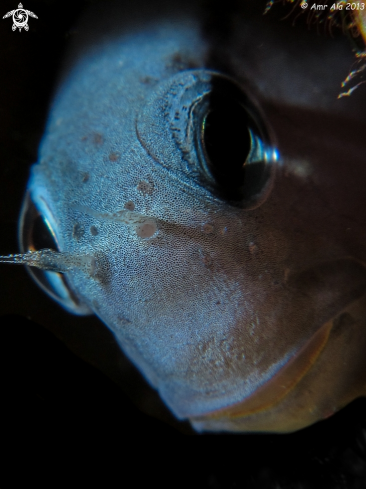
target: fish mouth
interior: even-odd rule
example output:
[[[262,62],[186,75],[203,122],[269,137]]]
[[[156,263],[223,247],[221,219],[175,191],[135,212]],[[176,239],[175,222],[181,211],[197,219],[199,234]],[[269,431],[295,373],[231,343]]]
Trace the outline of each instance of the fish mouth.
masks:
[[[221,428],[223,419],[234,422],[240,419],[245,426],[245,419],[252,418],[264,419],[267,413],[277,409],[299,385],[300,381],[306,377],[315,365],[323,362],[319,362],[334,336],[334,331],[342,318],[349,316],[349,311],[362,300],[363,305],[366,294],[366,267],[364,263],[352,258],[345,258],[326,262],[296,274],[289,278],[289,288],[296,289],[298,293],[311,297],[318,294],[314,302],[319,302],[319,314],[322,319],[321,324],[307,341],[296,351],[282,368],[267,381],[243,400],[226,407],[212,411],[202,416],[189,418],[198,430],[205,429],[206,423],[210,426],[210,430],[214,429],[215,421],[219,421]],[[261,429],[259,425],[257,429],[247,431],[276,431],[280,432],[293,431],[293,429]],[[344,402],[339,401],[336,410],[344,406]],[[298,427],[303,427],[310,423]]]
[[[332,318],[319,329],[312,337],[307,344],[302,347],[273,378],[255,391],[250,397],[230,407],[210,413],[205,416],[211,418],[226,417],[235,418],[253,415],[269,409],[281,401],[290,393],[316,362],[328,341],[333,324],[334,318]]]

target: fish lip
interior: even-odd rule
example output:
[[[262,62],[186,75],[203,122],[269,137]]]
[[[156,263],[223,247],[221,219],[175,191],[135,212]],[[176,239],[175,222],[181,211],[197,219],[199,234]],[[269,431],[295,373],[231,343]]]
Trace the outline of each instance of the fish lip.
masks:
[[[338,259],[322,262],[320,266],[344,265],[351,264],[360,272],[365,281],[355,288],[355,297],[345,302],[323,321],[321,325],[302,346],[295,351],[287,362],[268,380],[259,386],[242,400],[227,407],[219,408],[198,416],[189,416],[190,422],[200,424],[211,420],[211,422],[225,418],[230,419],[244,418],[270,411],[284,400],[296,387],[316,363],[326,347],[336,320],[343,313],[353,304],[357,302],[366,295],[366,264],[362,261],[352,257],[346,257]],[[312,273],[316,267],[309,268],[289,278],[290,282],[294,282],[296,277]]]
[[[208,418],[212,419],[225,417],[232,418],[241,418],[269,410],[283,400],[296,386],[309,371],[316,362],[326,345],[333,325],[333,318],[323,325],[300,350],[293,354],[290,360],[269,380],[259,387],[250,395],[243,400],[229,407],[213,411],[202,417],[189,418],[193,421],[201,421]]]

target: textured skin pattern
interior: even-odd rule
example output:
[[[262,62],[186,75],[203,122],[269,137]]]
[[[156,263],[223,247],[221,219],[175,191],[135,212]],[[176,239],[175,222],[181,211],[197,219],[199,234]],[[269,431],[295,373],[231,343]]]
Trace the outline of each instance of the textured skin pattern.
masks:
[[[118,14],[118,35],[99,20],[99,33],[89,28],[98,42],[84,41],[74,54],[53,103],[38,162],[32,169],[29,190],[32,201],[52,226],[59,250],[93,257],[95,266],[90,274],[76,268],[66,275],[74,294],[115,333],[117,341],[178,417],[193,419],[198,430],[291,431],[318,420],[364,392],[365,378],[360,374],[351,386],[348,378],[366,367],[358,354],[346,355],[349,369],[336,367],[336,371],[325,369],[341,354],[346,327],[355,329],[349,341],[366,346],[364,317],[366,285],[364,230],[364,218],[359,220],[351,243],[346,236],[347,225],[331,195],[344,180],[341,156],[329,157],[318,170],[313,163],[324,156],[322,138],[292,147],[284,145],[291,123],[291,103],[310,109],[319,101],[332,112],[332,99],[326,91],[299,96],[305,88],[317,85],[295,62],[293,66],[292,91],[285,91],[290,74],[281,75],[281,54],[271,75],[271,50],[281,52],[268,31],[267,51],[260,56],[251,25],[242,22],[231,38],[237,49],[228,44],[232,75],[250,91],[259,72],[266,73],[253,91],[267,111],[267,119],[279,142],[282,166],[274,157],[273,171],[277,174],[263,199],[249,209],[233,205],[214,193],[200,171],[196,153],[187,131],[193,103],[212,80],[215,64],[210,62],[211,40],[203,35],[198,13],[169,9],[139,18],[137,13]],[[206,417],[251,398],[274,382],[275,387],[246,416],[227,414]],[[339,172],[338,179],[321,190],[331,163]],[[288,369],[282,394],[276,384],[283,369]],[[347,212],[355,212],[361,193],[356,193]],[[333,342],[333,321],[342,326]],[[285,104],[285,111],[273,110],[274,101]],[[301,366],[293,366],[299,352],[304,352]],[[258,57],[255,64],[246,52],[251,50]],[[317,119],[303,116],[310,127]],[[327,144],[327,154],[334,152]]]

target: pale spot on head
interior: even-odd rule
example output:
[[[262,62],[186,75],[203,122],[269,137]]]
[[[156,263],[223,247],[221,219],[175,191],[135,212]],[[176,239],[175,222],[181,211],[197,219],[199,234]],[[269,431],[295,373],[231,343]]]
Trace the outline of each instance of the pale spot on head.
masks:
[[[139,224],[136,228],[136,235],[143,239],[149,238],[153,236],[157,230],[157,226],[155,222],[156,221],[146,221],[146,222]]]
[[[102,135],[99,133],[93,133],[92,140],[95,145],[99,145],[103,144],[104,140]]]
[[[285,162],[285,175],[287,176],[291,174],[300,179],[307,179],[312,175],[313,171],[312,167],[307,160],[299,159],[287,159]]]
[[[120,155],[119,153],[115,152],[111,152],[108,157],[110,162],[115,162],[119,159]]]
[[[125,203],[124,208],[130,211],[134,211],[135,207],[135,206],[134,202],[130,201],[129,201]]]
[[[146,181],[140,181],[137,186],[137,190],[139,191],[144,195],[150,195],[152,194],[154,190],[154,186],[153,184]]]
[[[208,234],[210,234],[214,232],[214,226],[212,224],[206,223],[202,226],[202,229],[203,233]]]

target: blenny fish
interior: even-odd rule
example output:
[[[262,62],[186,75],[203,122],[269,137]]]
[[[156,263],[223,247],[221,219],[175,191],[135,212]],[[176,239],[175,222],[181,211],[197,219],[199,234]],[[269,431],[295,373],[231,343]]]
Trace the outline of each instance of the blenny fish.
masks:
[[[117,342],[178,419],[188,419],[197,431],[262,432],[292,432],[329,416],[356,398],[366,395],[366,181],[365,94],[360,91],[350,98],[337,100],[339,84],[353,59],[345,39],[326,39],[263,15],[265,1],[228,2],[225,9],[217,2],[138,2],[126,5],[104,2],[93,5],[76,30],[50,111],[37,162],[32,167],[20,219],[19,235],[21,254],[2,257],[2,261],[26,264],[37,283],[64,308],[75,314],[96,314],[114,334]],[[40,245],[40,235],[47,233],[49,246]]]

